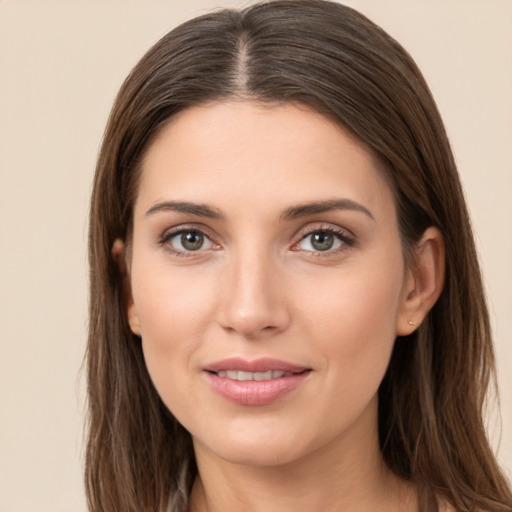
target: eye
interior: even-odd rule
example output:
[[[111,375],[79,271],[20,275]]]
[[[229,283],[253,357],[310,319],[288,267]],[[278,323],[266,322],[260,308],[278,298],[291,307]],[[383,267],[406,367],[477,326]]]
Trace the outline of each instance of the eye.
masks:
[[[331,229],[322,228],[304,234],[301,240],[296,246],[298,250],[314,252],[334,252],[347,246],[351,246],[354,240],[342,231]]]
[[[184,253],[197,252],[203,250],[212,249],[217,246],[201,231],[194,229],[181,229],[178,231],[173,231],[164,235],[162,238],[161,243],[167,247],[170,251],[177,254]]]

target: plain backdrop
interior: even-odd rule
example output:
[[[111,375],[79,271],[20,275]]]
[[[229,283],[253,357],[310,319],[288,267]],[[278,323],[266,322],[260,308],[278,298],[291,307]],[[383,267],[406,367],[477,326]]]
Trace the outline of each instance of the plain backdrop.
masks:
[[[86,510],[82,481],[82,433],[84,417],[84,378],[80,372],[86,339],[87,286],[86,246],[88,201],[95,162],[107,115],[122,80],[150,45],[179,22],[217,7],[244,5],[236,0],[0,0],[0,512],[82,512]],[[347,2],[377,22],[409,50],[425,74],[447,125],[471,210],[488,293],[495,333],[502,411],[500,461],[512,475],[512,33],[512,0],[354,0]],[[490,412],[490,434],[497,448],[500,435],[498,414]]]

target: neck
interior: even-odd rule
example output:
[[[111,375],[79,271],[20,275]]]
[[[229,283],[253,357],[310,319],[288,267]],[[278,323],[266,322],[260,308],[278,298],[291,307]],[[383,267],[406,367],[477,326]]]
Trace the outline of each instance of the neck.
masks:
[[[313,512],[360,512],[370,510],[378,510],[382,512],[417,511],[415,488],[392,473],[384,462],[379,447],[376,423],[371,432],[359,432],[357,436],[348,434],[339,439],[334,439],[331,443],[288,463],[274,466],[254,466],[237,464],[221,459],[195,441],[198,475],[192,490],[190,512],[229,512],[243,510],[249,512],[261,512],[271,510],[286,512],[305,510]]]

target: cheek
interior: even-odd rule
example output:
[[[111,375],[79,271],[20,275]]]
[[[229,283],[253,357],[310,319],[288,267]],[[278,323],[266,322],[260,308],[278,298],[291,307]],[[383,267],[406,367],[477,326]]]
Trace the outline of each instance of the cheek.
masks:
[[[133,298],[139,319],[143,337],[163,341],[186,333],[189,339],[201,325],[211,308],[214,295],[215,285],[212,272],[203,272],[193,267],[176,270],[170,265],[158,265],[153,264],[145,267],[140,273],[135,266],[132,280]],[[142,261],[139,267],[143,266]]]
[[[207,275],[202,275],[195,269],[182,269],[177,273],[167,266],[160,268],[154,265],[150,267],[146,267],[143,274],[138,274],[134,268],[132,283],[134,303],[139,317],[144,355],[149,374],[164,401],[168,403],[169,387],[175,388],[175,384],[184,378],[187,373],[194,370],[192,366],[192,358],[203,337],[206,326],[211,321],[215,285]]]
[[[312,342],[319,357],[322,395],[315,399],[316,405],[322,412],[315,417],[311,416],[311,428],[321,429],[326,437],[333,437],[351,426],[374,399],[387,368],[396,337],[395,323],[401,288],[401,266],[392,264],[387,266],[387,272],[367,268],[360,272],[354,268],[347,272],[342,272],[335,278],[330,279],[330,285],[318,293],[304,293],[302,330]]]
[[[336,375],[348,384],[358,382],[371,375],[380,379],[385,372],[396,335],[396,321],[400,302],[403,271],[400,258],[376,265],[344,269],[335,276],[331,275],[327,285],[316,293],[303,294],[306,299],[303,303],[304,316],[309,319],[309,327],[324,356],[324,364],[329,367],[337,366],[342,368]]]

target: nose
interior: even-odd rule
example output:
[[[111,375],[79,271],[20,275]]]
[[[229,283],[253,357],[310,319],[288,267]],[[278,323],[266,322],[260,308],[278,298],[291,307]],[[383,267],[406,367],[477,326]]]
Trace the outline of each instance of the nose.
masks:
[[[287,304],[281,271],[270,255],[265,255],[260,252],[248,251],[247,256],[239,255],[226,270],[220,303],[219,322],[224,329],[250,339],[265,338],[284,331],[290,323],[290,316]]]

